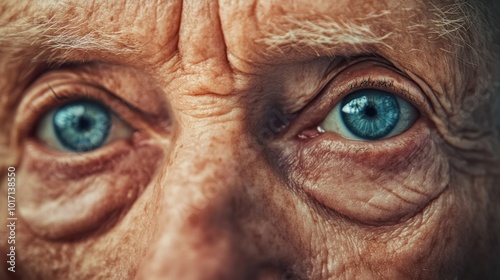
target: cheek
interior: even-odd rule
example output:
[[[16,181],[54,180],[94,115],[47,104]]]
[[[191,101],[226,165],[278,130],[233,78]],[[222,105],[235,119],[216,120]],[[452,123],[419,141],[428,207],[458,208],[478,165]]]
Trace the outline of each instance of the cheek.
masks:
[[[32,226],[21,219],[17,230],[16,253],[19,252],[17,259],[23,268],[18,271],[21,279],[133,279],[136,275],[139,264],[150,246],[154,228],[154,220],[145,217],[154,217],[157,206],[155,199],[159,195],[153,181],[144,191],[131,208],[114,226],[102,232],[99,231],[92,235],[82,237],[76,236],[61,240],[48,240],[42,236],[35,235],[28,229]]]
[[[20,208],[20,214],[35,234],[48,239],[72,238],[91,233],[99,229],[111,227],[117,219],[124,215],[149,183],[162,153],[157,147],[147,145],[131,148],[128,144],[122,142],[114,144],[110,147],[113,151],[106,155],[93,158],[82,155],[71,155],[64,159],[60,157],[53,157],[35,143],[27,143],[25,151],[25,155],[19,169],[19,183],[26,187],[19,189],[19,200],[24,202]]]
[[[411,219],[398,232],[399,233],[386,243],[396,250],[392,261],[404,271],[411,271],[411,275],[424,275],[422,279],[438,278],[436,279],[455,278],[449,275],[463,275],[464,271],[471,270],[479,270],[483,268],[467,267],[472,264],[481,267],[476,259],[487,259],[486,255],[480,255],[482,250],[489,251],[488,244],[488,231],[487,212],[484,202],[487,197],[480,190],[484,185],[476,184],[475,179],[451,171],[449,187],[426,208],[422,212],[422,214]],[[404,267],[410,263],[415,264],[415,267]],[[426,268],[425,272],[420,268]]]
[[[453,275],[457,275],[462,264],[466,249],[463,243],[467,238],[467,232],[463,224],[457,223],[458,214],[450,202],[450,194],[446,190],[435,202],[418,215],[411,218],[404,223],[393,226],[364,230],[363,238],[359,239],[359,253],[363,262],[372,264],[385,279],[446,279]]]
[[[318,249],[329,262],[329,269],[336,278],[344,278],[348,275],[357,275],[346,278],[371,279],[376,275],[382,279],[454,279],[456,275],[461,275],[467,264],[472,263],[482,242],[486,242],[487,231],[482,216],[485,212],[478,209],[481,195],[474,195],[464,189],[472,189],[473,185],[469,178],[454,178],[449,185],[435,200],[416,215],[400,223],[392,225],[376,226],[365,225],[348,221],[338,220],[333,223],[329,222],[323,223],[331,225],[327,236],[327,241],[323,241]],[[331,220],[331,217],[325,216],[326,221]]]

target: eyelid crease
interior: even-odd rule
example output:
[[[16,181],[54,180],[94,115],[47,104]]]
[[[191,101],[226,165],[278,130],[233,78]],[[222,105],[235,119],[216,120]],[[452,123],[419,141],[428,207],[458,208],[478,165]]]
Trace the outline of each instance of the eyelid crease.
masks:
[[[362,69],[362,72],[369,72],[364,74],[362,73],[350,81],[347,86],[341,87],[341,95],[338,96],[339,101],[348,94],[361,89],[373,89],[386,90],[397,95],[415,105],[417,108],[425,110],[428,106],[427,100],[422,89],[403,72],[392,66],[382,63],[377,62],[368,69]],[[378,69],[379,73],[375,73]],[[356,65],[351,66],[356,68]]]
[[[161,117],[168,114],[165,109],[168,105],[164,97],[164,92],[157,84],[155,79],[147,74],[135,68],[117,64],[99,61],[90,61],[86,62],[66,62],[61,65],[54,65],[45,69],[42,73],[37,76],[30,86],[49,81],[53,83],[57,80],[68,80],[68,83],[75,82],[85,82],[100,87],[137,110],[144,114],[148,114],[154,117]]]

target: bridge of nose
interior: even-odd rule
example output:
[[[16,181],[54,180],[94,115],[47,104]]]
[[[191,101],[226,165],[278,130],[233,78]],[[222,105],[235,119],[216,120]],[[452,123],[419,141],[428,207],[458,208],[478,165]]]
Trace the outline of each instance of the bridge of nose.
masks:
[[[158,215],[154,217],[156,226],[155,236],[139,273],[147,279],[240,279],[242,272],[252,266],[249,260],[251,253],[244,248],[251,243],[241,225],[241,221],[253,219],[251,210],[254,199],[246,189],[252,186],[250,173],[244,163],[243,157],[251,152],[250,147],[242,153],[241,141],[233,136],[243,133],[236,120],[233,124],[223,123],[213,123],[204,130],[200,127],[182,130],[175,141],[170,156],[165,162],[155,186],[161,189],[160,193]]]
[[[279,181],[264,159],[262,147],[250,133],[247,128],[249,120],[247,106],[258,106],[258,104],[244,104],[244,99],[237,97],[251,92],[251,85],[233,68],[228,59],[228,52],[220,21],[218,4],[212,1],[201,2],[192,0],[183,2],[178,38],[178,66],[172,82],[163,87],[170,101],[177,128],[169,155],[161,169],[154,187],[161,189],[160,193],[158,213],[155,217],[156,231],[147,254],[140,266],[138,279],[272,279],[280,279],[281,272],[273,264],[282,254],[292,255],[276,249],[285,247],[279,234],[281,230],[276,221],[280,216],[269,215],[273,201]],[[277,192],[285,192],[284,187]]]

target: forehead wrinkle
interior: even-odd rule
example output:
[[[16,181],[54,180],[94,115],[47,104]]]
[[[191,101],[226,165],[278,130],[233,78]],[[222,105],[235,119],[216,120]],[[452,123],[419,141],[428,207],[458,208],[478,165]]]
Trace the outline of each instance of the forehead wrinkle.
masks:
[[[0,53],[10,55],[14,58],[23,58],[28,57],[34,61],[52,61],[63,62],[72,58],[78,60],[83,59],[90,53],[133,58],[141,54],[148,57],[155,55],[165,48],[170,52],[174,34],[177,30],[178,1],[154,1],[140,4],[124,1],[82,1],[77,0],[61,2],[54,4],[50,1],[40,1],[30,5],[24,5],[12,2],[0,6],[0,10],[8,11],[0,15]],[[166,21],[170,23],[166,29],[162,24]]]

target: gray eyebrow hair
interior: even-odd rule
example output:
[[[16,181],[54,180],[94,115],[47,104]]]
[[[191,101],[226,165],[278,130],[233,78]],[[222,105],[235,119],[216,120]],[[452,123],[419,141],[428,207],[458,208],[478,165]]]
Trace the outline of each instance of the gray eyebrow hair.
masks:
[[[54,16],[50,17],[41,16],[31,19],[21,19],[10,23],[0,15],[0,52],[14,52],[26,48],[36,48],[37,52],[32,61],[45,60],[59,60],[63,62],[68,58],[67,54],[71,51],[83,51],[110,52],[123,55],[127,55],[137,53],[141,46],[132,43],[122,38],[123,31],[106,32],[96,29],[86,30],[82,27],[86,24],[84,19],[80,20],[75,19],[63,24]],[[389,32],[382,36],[378,36],[373,32],[368,24],[358,24],[348,21],[337,22],[331,18],[324,16],[313,21],[302,20],[291,15],[283,17],[283,23],[273,27],[276,32],[264,34],[263,38],[255,41],[259,43],[263,43],[268,46],[269,50],[279,51],[287,47],[296,48],[309,52],[319,53],[317,49],[320,45],[324,48],[328,46],[340,45],[382,44],[389,48],[393,48],[383,41],[393,33]],[[387,15],[391,11],[384,11],[378,14],[370,14],[362,18],[363,21],[368,21]]]
[[[120,30],[109,32],[105,32],[101,30],[84,28],[87,18],[71,19],[64,18],[64,24],[56,16],[61,17],[64,13],[64,9],[60,9],[57,13],[51,16],[42,15],[29,19],[18,19],[13,22],[9,22],[9,12],[0,15],[0,53],[11,52],[30,47],[35,48],[37,52],[32,60],[59,60],[64,61],[70,51],[88,51],[105,52],[126,55],[138,53],[141,47],[138,43],[123,38],[124,32]],[[394,31],[386,31],[382,34],[376,34],[372,28],[373,22],[392,13],[389,9],[376,13],[372,13],[360,18],[345,20],[335,20],[329,17],[316,15],[316,20],[305,20],[295,15],[286,15],[282,17],[279,23],[274,25],[271,32],[265,33],[263,38],[255,40],[266,45],[270,52],[282,52],[288,48],[292,48],[311,53],[319,54],[319,48],[326,48],[330,46],[341,45],[358,48],[364,45],[377,44],[392,49],[391,45],[387,44],[385,40],[393,35]],[[429,12],[434,15],[429,28],[431,32],[448,39],[456,46],[466,46],[473,64],[478,65],[480,54],[476,45],[487,39],[477,37],[484,37],[488,30],[484,26],[482,17],[485,13],[480,8],[481,1],[451,0],[449,4],[436,4],[431,1]],[[414,29],[418,32],[419,23],[407,28]],[[473,43],[471,38],[477,39]]]
[[[129,42],[122,39],[123,31],[105,32],[95,29],[85,30],[81,27],[85,24],[83,21],[72,21],[71,24],[65,24],[61,25],[54,17],[49,18],[41,18],[33,20],[21,19],[11,23],[4,24],[0,22],[0,53],[9,53],[14,54],[25,49],[35,49],[37,54],[30,59],[33,61],[45,60],[43,61],[58,60],[63,62],[70,57],[67,56],[70,51],[79,51],[83,52],[90,51],[111,52],[124,55],[132,54],[138,52],[138,46],[133,45]],[[25,56],[22,52],[20,55]]]
[[[265,44],[270,53],[283,53],[288,49],[297,49],[305,52],[320,53],[319,48],[332,47],[338,45],[346,45],[359,51],[364,45],[379,45],[391,50],[394,48],[386,41],[398,32],[386,30],[382,33],[376,33],[373,28],[377,21],[382,23],[388,20],[392,10],[384,10],[377,13],[371,13],[359,18],[349,19],[335,19],[322,15],[315,15],[315,20],[308,20],[306,15],[302,17],[295,15],[286,15],[273,25],[270,32],[265,33],[264,37],[255,41]],[[496,2],[489,0],[457,0],[443,1],[435,0],[430,2],[426,10],[430,15],[427,22],[414,22],[406,28],[411,32],[431,35],[437,38],[442,38],[450,42],[449,46],[442,46],[440,50],[457,55],[458,60],[475,66],[481,65],[485,57],[490,57],[491,46],[484,48],[487,43],[492,40],[493,33],[497,32],[495,23],[489,22],[486,15],[494,13],[488,10],[490,5]],[[403,9],[409,11],[409,16],[415,16],[416,9]]]
[[[358,48],[365,44],[370,45],[379,44],[391,49],[393,47],[386,43],[386,39],[394,33],[391,31],[386,32],[382,35],[378,35],[373,32],[371,24],[365,23],[387,15],[391,13],[388,9],[377,14],[370,14],[362,18],[356,19],[356,22],[352,20],[335,20],[330,17],[322,15],[315,15],[315,20],[302,19],[296,15],[286,15],[282,17],[278,23],[272,25],[271,32],[265,33],[263,38],[255,40],[259,43],[262,43],[267,46],[268,52],[283,52],[287,49],[291,48],[301,50],[305,52],[320,53],[319,47],[323,49],[340,45]]]

